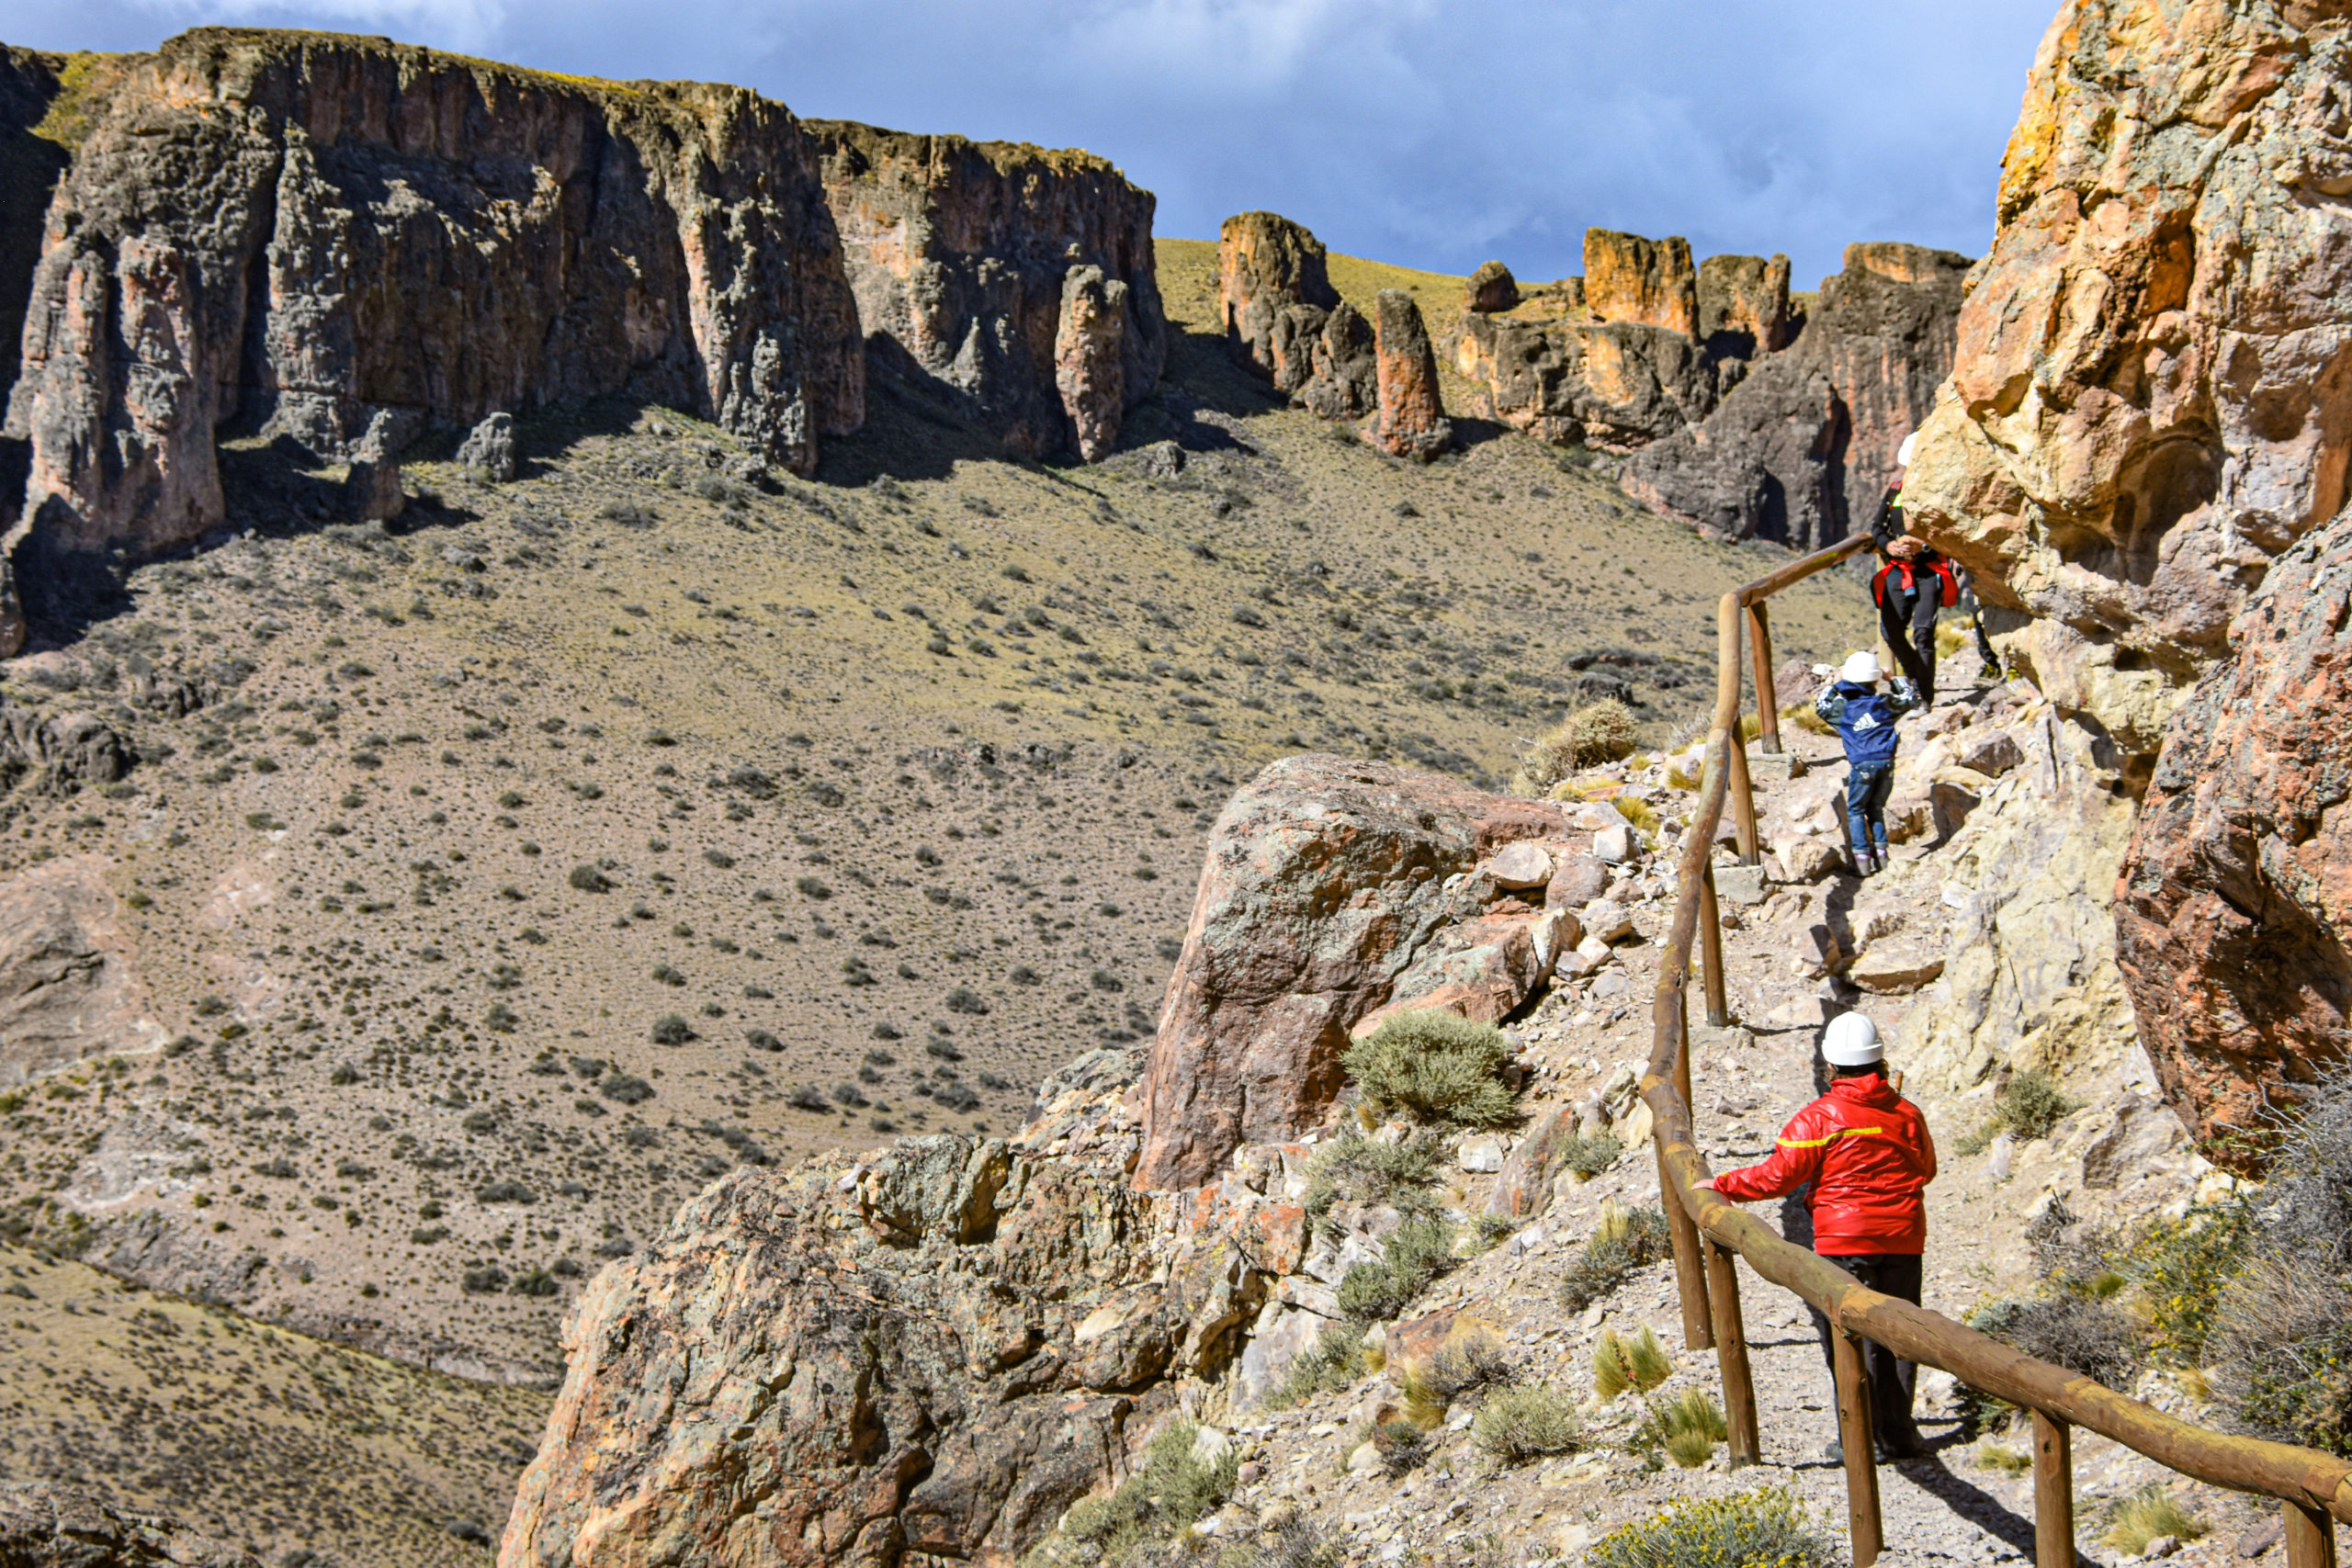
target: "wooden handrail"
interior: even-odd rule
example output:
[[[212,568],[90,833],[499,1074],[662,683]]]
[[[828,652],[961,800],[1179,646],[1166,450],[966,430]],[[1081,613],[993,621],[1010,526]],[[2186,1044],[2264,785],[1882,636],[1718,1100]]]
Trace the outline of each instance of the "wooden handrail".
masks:
[[[2046,1568],[2073,1517],[2067,1432],[2075,1426],[2099,1434],[2199,1481],[2282,1501],[2290,1568],[2334,1568],[2334,1521],[2352,1521],[2352,1464],[2318,1450],[2200,1428],[2057,1365],[2038,1360],[1940,1314],[1868,1290],[1834,1265],[1698,1185],[1712,1174],[1694,1139],[1685,994],[1702,919],[1713,919],[1712,861],[1715,833],[1736,784],[1742,858],[1751,863],[1758,852],[1741,731],[1741,625],[1770,595],[1860,553],[1870,542],[1860,535],[1800,558],[1724,595],[1719,604],[1718,690],[1696,804],[1683,840],[1675,904],[1653,1003],[1654,1050],[1640,1089],[1654,1118],[1654,1142],[1690,1346],[1717,1348],[1729,1406],[1754,1411],[1732,1255],[1828,1314],[1840,1347],[1855,1335],[2036,1413],[2037,1512]],[[1880,1549],[1877,1493],[1869,1454],[1848,1453],[1849,1506],[1855,1568],[1867,1568]],[[1724,995],[1719,940],[1702,945],[1710,1013],[1718,1014]],[[1840,1357],[1841,1407],[1860,1368],[1859,1356]],[[1735,1463],[1752,1457],[1752,1444],[1735,1444]],[[1758,662],[1759,689],[1771,672]]]

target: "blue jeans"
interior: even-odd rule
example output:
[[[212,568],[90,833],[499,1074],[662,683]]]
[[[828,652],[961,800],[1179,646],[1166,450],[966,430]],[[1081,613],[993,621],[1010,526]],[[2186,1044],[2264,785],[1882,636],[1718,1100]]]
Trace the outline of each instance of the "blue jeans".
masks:
[[[1857,858],[1874,854],[1883,860],[1888,852],[1888,833],[1883,812],[1892,792],[1894,763],[1891,760],[1881,763],[1850,763],[1846,805],[1849,843]]]

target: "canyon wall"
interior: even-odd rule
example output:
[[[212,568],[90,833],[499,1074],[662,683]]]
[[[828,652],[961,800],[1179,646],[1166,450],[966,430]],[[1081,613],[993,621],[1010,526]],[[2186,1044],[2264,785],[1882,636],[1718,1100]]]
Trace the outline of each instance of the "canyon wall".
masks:
[[[890,370],[941,385],[1018,454],[1100,457],[1115,445],[1122,412],[1157,384],[1168,339],[1152,265],[1152,197],[1091,155],[803,121],[748,90],[691,83],[594,83],[331,34],[198,28],[144,56],[108,57],[79,91],[67,140],[30,135],[62,89],[59,62],[21,51],[0,55],[0,151],[10,176],[0,205],[1,312],[21,308],[21,363],[5,427],[30,473],[8,558],[28,570],[62,554],[146,555],[194,541],[228,516],[214,446],[225,431],[288,438],[315,456],[384,470],[421,431],[620,392],[697,412],[782,468],[813,472],[822,441],[863,423],[869,350]],[[0,621],[0,645],[13,650],[25,632],[11,592]],[[58,186],[35,230],[26,226],[43,192]]]
[[[2041,45],[2003,170],[1996,237],[1961,310],[1954,370],[1924,429],[1905,491],[1912,525],[1973,570],[1986,599],[2034,618],[2006,639],[2008,651],[2100,751],[2120,796],[2142,798],[2116,881],[2116,960],[2140,1034],[2173,1105],[2215,1158],[2254,1169],[2272,1119],[2346,1053],[2352,974],[2335,811],[2348,791],[2341,640],[2352,531],[2342,519],[2352,455],[2352,39],[2342,4],[2217,6],[2067,0]]]

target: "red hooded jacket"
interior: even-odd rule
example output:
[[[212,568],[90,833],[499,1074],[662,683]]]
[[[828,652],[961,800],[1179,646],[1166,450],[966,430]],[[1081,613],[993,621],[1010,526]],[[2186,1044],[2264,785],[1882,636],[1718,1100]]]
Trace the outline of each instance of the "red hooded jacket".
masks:
[[[1837,1078],[1826,1093],[1799,1111],[1781,1131],[1774,1155],[1760,1164],[1716,1176],[1713,1190],[1726,1200],[1744,1202],[1782,1196],[1807,1183],[1815,1230],[1814,1251],[1824,1256],[1919,1255],[1924,1249],[1926,1224],[1921,1192],[1937,1172],[1936,1152],[1923,1115],[1879,1076]]]

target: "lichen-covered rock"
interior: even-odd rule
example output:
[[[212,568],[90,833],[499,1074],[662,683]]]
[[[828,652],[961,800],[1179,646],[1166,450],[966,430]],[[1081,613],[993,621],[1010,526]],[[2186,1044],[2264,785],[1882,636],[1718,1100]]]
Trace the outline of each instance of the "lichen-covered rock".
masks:
[[[1296,392],[1313,373],[1313,348],[1325,317],[1340,300],[1329,281],[1325,247],[1306,228],[1272,212],[1250,211],[1227,219],[1220,225],[1219,250],[1220,313],[1227,340],[1238,360],[1265,376],[1285,393]]]
[[[2352,834],[2343,805],[2352,791],[2352,654],[2345,644],[2352,515],[2339,517],[2280,555],[2232,631],[2233,660],[2210,671],[2171,720],[2117,886],[2120,957],[2142,1036],[2169,1100],[2216,1157],[2250,1169],[2272,1111],[2292,1108],[2303,1089],[2352,1055]]]
[[[1697,279],[1698,335],[1717,356],[1751,360],[1785,347],[1792,331],[1789,292],[1791,267],[1785,254],[1767,258],[1723,254],[1706,258],[1700,264]]]
[[[1520,303],[1521,297],[1516,279],[1507,265],[1497,259],[1480,264],[1466,282],[1464,308],[1470,311],[1487,313],[1511,310]]]
[[[1137,1192],[1126,1181],[1136,1137],[1114,1089],[1067,1089],[1014,1144],[947,1134],[905,1140],[878,1155],[826,1156],[788,1174],[743,1168],[685,1207],[660,1242],[593,1280],[566,1326],[570,1368],[537,1459],[524,1476],[500,1554],[504,1568],[631,1568],[684,1562],[896,1565],[909,1553],[1003,1566],[1037,1541],[1073,1502],[1125,1476],[1131,1450],[1176,1404],[1176,1382],[1223,1373],[1279,1280],[1304,1253],[1305,1210],[1232,1180],[1174,1197]]]
[[[1105,160],[1085,152],[882,130],[848,122],[808,121],[859,322],[878,368],[941,390],[1018,453],[1035,457],[1111,448],[1121,412],[1152,392],[1164,365],[1168,341],[1150,237],[1155,201]],[[1070,276],[1091,268],[1102,281],[1080,288],[1080,320],[1069,319]],[[1077,376],[1064,351],[1080,342],[1091,368]]]
[[[1624,490],[1651,508],[1734,537],[1759,536],[1806,548],[1818,547],[1868,525],[1894,468],[1901,441],[1925,419],[1952,358],[1967,257],[1891,242],[1849,245],[1844,271],[1826,280],[1793,344],[1756,363],[1704,419],[1671,432],[1636,456],[1620,477]],[[1760,296],[1769,314],[1771,279],[1768,275],[1748,285],[1745,266],[1722,273],[1722,322],[1741,320],[1732,302],[1740,291]],[[1753,334],[1711,323],[1708,343],[1736,347]],[[1709,258],[1746,264],[1755,258]]]
[[[1383,288],[1376,297],[1374,315],[1376,413],[1366,437],[1389,456],[1429,461],[1452,445],[1453,429],[1442,410],[1434,349],[1419,308],[1409,292]]]
[[[0,1483],[0,1563],[9,1568],[260,1568],[259,1560],[243,1551],[203,1535],[168,1517],[117,1509],[77,1489],[44,1483]]]
[[[1595,321],[1636,323],[1661,327],[1692,339],[1699,335],[1698,278],[1687,240],[1678,236],[1657,242],[1633,233],[1593,228],[1587,231],[1584,244],[1584,289],[1586,305]]]
[[[32,291],[7,429],[32,445],[26,520],[39,550],[144,553],[191,540],[223,516],[214,431],[234,414],[336,458],[372,442],[390,453],[426,423],[470,423],[489,412],[628,389],[696,408],[784,467],[810,469],[820,433],[853,430],[863,417],[863,361],[851,299],[808,136],[786,109],[741,89],[675,84],[611,87],[336,35],[198,28],[124,68],[59,190]]]
[[[2352,314],[2352,166],[2335,107],[2352,73],[2352,24],[2339,5],[2154,6],[2120,0],[2066,0],[2041,42],[2003,167],[1996,237],[1962,311],[1951,389],[1924,428],[1905,497],[1915,525],[1974,572],[1988,600],[2060,623],[2075,636],[2042,651],[2071,669],[2035,668],[2037,681],[2067,683],[2118,744],[2143,760],[2160,742],[2165,701],[2225,652],[2230,622],[2278,552],[2338,512],[2352,479],[2352,388],[2344,346]]]
[[[1442,775],[1311,753],[1274,762],[1231,796],[1213,830],[1187,935],[1169,987],[1142,1089],[1145,1143],[1136,1179],[1142,1188],[1184,1188],[1213,1178],[1242,1144],[1283,1143],[1320,1122],[1343,1085],[1339,1059],[1357,1024],[1397,996],[1409,973],[1426,998],[1448,983],[1448,960],[1467,949],[1497,949],[1503,960],[1474,966],[1484,976],[1515,976],[1521,998],[1558,955],[1535,956],[1549,911],[1519,901],[1519,912],[1488,914],[1501,889],[1468,873],[1498,846],[1525,838],[1557,844],[1563,856],[1581,835],[1564,807],[1486,795]]]
[[[27,299],[42,243],[48,203],[69,162],[69,150],[61,140],[36,133],[62,89],[63,57],[0,44],[0,394],[16,378]],[[0,490],[0,510],[13,516],[15,496]]]

